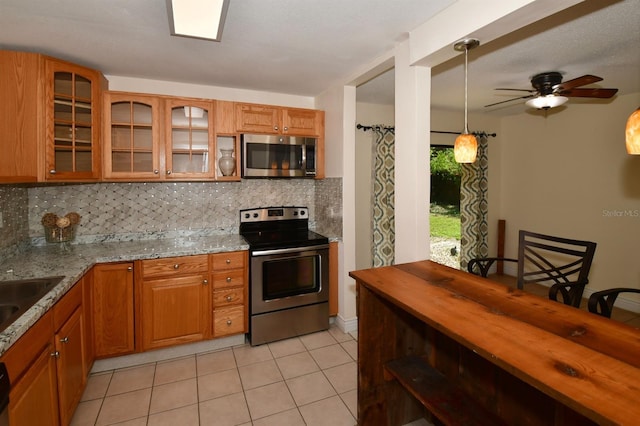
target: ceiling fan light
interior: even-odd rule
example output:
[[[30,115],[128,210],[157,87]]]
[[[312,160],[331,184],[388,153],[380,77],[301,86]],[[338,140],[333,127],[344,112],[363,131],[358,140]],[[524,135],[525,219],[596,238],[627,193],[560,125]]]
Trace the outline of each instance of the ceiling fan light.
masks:
[[[628,119],[626,126],[626,149],[628,154],[635,155],[640,155],[640,107],[632,113]]]
[[[555,95],[551,94],[552,95],[540,96],[536,97],[526,102],[527,106],[538,109],[548,109],[556,107],[561,105],[568,101],[567,97]]]
[[[455,161],[459,163],[471,163],[475,162],[477,154],[477,148],[478,146],[476,137],[472,134],[464,133],[457,137],[454,143],[454,153]]]

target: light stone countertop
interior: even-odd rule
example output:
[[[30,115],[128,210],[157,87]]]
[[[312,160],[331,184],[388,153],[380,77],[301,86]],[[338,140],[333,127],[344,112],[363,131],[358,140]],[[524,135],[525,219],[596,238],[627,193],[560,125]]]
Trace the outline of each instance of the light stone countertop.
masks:
[[[0,355],[4,354],[7,349],[12,345],[39,319],[95,264],[213,253],[243,250],[248,250],[249,246],[239,234],[182,237],[171,239],[108,242],[88,244],[60,244],[32,247],[24,252],[4,260],[0,264],[0,281],[59,276],[64,276],[61,282],[53,288],[42,298],[0,334]]]

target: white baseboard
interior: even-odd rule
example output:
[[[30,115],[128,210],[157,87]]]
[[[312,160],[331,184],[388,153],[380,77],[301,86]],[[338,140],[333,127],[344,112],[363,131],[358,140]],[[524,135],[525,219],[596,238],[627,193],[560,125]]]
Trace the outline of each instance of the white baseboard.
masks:
[[[338,314],[334,319],[334,323],[342,332],[347,333],[356,332],[358,327],[358,321],[356,317],[349,319],[345,319]]]

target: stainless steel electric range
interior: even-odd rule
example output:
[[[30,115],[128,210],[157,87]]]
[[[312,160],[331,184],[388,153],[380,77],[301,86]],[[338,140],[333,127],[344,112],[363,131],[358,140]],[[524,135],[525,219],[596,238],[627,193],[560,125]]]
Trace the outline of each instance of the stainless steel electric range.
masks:
[[[329,325],[329,249],[328,238],[308,229],[309,212],[307,207],[283,207],[245,209],[240,211],[240,233],[250,245],[249,291],[250,295],[250,344],[256,345],[328,329]]]

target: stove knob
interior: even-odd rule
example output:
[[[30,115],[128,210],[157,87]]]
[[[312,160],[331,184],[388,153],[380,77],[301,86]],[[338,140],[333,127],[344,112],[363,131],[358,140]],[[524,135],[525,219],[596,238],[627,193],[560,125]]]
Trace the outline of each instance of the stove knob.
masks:
[[[305,215],[305,211],[303,210],[304,211],[300,211],[300,215],[303,216]]]
[[[246,219],[250,218],[250,214],[249,213],[245,213],[245,217]]]
[[[254,213],[253,216],[254,218],[258,218],[259,216],[259,214],[258,213]]]
[[[293,213],[294,216],[297,216],[298,214],[297,210],[296,212],[295,210]]]

